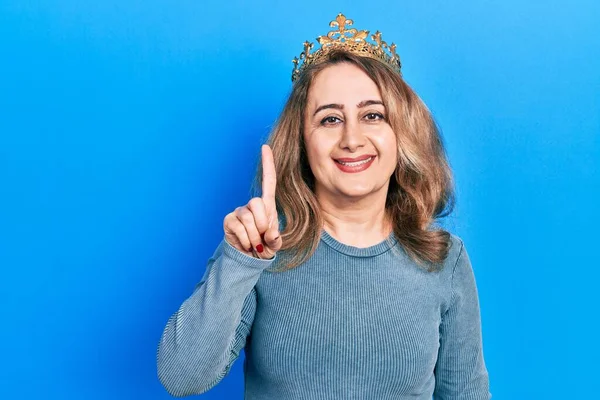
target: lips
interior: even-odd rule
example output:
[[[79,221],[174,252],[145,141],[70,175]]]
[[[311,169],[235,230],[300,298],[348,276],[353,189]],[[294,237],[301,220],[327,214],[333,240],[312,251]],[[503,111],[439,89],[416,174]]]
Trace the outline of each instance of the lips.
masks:
[[[342,162],[355,162],[362,161],[375,156],[373,155],[366,154],[368,155],[364,155],[353,158],[346,157],[342,158],[334,158],[335,161]]]
[[[358,157],[353,160],[362,160],[360,161],[348,162],[335,160],[335,165],[342,171],[348,173],[356,173],[361,172],[369,168],[373,163],[375,158],[373,155],[368,157]]]

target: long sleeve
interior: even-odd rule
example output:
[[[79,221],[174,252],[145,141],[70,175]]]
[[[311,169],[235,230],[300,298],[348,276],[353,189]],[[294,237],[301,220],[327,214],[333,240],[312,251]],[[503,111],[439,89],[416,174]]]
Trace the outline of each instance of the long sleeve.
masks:
[[[444,313],[440,327],[440,344],[435,371],[435,381],[434,400],[487,400],[491,398],[489,390],[489,377],[484,361],[482,340],[480,307],[474,274],[469,257],[463,242],[461,240],[461,246],[452,277],[452,293],[449,307]]]
[[[256,306],[256,296],[255,285],[264,269],[271,265],[277,257],[267,260],[250,257],[239,251],[223,239],[208,262],[203,278],[196,286],[193,292],[169,319],[160,339],[157,352],[157,368],[159,380],[172,396],[179,397],[204,393],[214,386],[226,375],[244,347],[253,322]]]

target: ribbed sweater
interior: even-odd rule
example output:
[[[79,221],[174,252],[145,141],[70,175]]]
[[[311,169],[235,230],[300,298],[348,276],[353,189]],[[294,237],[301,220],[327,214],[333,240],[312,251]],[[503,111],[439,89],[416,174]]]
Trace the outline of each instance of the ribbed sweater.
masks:
[[[283,272],[272,272],[281,254],[269,260],[254,258],[239,251],[223,239],[209,260],[203,276],[192,293],[169,319],[159,341],[157,359],[158,379],[172,396],[180,397],[207,392],[221,381],[244,349],[244,399],[249,400],[411,399],[436,400],[487,400],[491,398],[488,373],[483,356],[479,300],[473,270],[463,240],[451,233],[451,249],[439,272],[427,272],[410,259],[393,235],[376,245],[360,248],[343,244],[322,229],[319,245],[311,258],[296,268]]]

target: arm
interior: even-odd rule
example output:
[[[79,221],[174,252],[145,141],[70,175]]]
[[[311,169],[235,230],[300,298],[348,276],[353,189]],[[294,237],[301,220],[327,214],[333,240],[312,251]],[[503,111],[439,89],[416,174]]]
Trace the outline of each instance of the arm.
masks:
[[[253,322],[256,305],[256,296],[255,285],[264,269],[271,265],[276,257],[268,260],[255,258],[245,255],[229,244],[223,239],[208,262],[203,278],[196,286],[192,294],[169,319],[159,342],[157,354],[157,366],[159,380],[171,395],[178,397],[204,393],[217,384],[228,372],[244,346]]]
[[[467,251],[461,240],[461,246],[452,277],[452,291],[450,305],[443,315],[440,327],[440,344],[435,372],[435,382],[434,400],[487,400],[491,398],[489,390],[489,379],[483,356],[480,310],[475,278]]]

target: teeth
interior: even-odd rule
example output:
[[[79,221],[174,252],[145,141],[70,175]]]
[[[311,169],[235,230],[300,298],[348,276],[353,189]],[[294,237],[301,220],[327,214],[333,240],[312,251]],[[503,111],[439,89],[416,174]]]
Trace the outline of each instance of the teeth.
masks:
[[[370,161],[373,157],[371,157],[369,158],[361,161],[355,162],[344,162],[338,161],[340,164],[348,166],[358,166],[364,164],[365,164]]]

